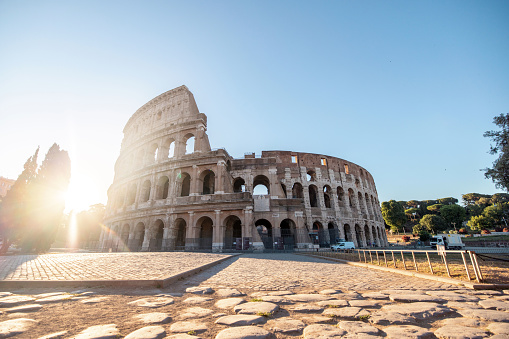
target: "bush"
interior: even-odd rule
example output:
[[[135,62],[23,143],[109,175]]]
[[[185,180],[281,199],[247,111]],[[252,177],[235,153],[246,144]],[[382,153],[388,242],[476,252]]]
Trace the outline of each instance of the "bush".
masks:
[[[458,232],[460,234],[468,234],[468,231],[464,228],[460,228]]]
[[[501,227],[495,227],[494,231],[495,229],[495,232],[502,232],[503,230],[503,228]]]
[[[489,230],[485,229],[481,231],[481,234],[491,234],[491,232]]]
[[[503,232],[509,232],[509,227],[508,229],[507,227],[503,229]]]
[[[410,236],[406,235],[402,237],[402,239],[404,242],[408,242],[410,240]]]
[[[421,230],[419,233],[419,240],[423,242],[429,241],[431,239],[431,235],[426,231],[425,230]]]

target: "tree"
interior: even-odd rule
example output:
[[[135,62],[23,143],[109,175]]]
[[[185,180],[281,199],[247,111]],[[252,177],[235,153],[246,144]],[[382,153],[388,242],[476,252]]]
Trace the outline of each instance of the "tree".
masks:
[[[454,223],[456,227],[460,227],[466,216],[466,213],[464,208],[458,205],[452,204],[454,205],[445,205],[440,208],[440,214],[445,221],[446,225],[451,225]]]
[[[88,211],[83,211],[77,214],[76,218],[78,238],[77,241],[83,244],[90,241],[97,241],[99,240],[102,228],[102,221],[104,217],[105,211],[105,206],[102,204],[96,204],[89,207]]]
[[[0,249],[0,254],[6,253],[11,244],[19,239],[23,225],[26,224],[28,216],[27,210],[27,202],[30,195],[29,186],[36,176],[38,152],[39,152],[39,147],[33,155],[24,163],[24,169],[4,198],[0,210],[0,234],[3,240],[2,246]]]
[[[383,202],[381,208],[382,214],[385,221],[391,228],[392,232],[398,232],[402,230],[402,226],[406,223],[407,219],[403,206],[394,200],[391,200],[387,202]]]
[[[509,204],[507,203],[500,203],[502,204],[492,205],[485,208],[482,214],[486,217],[491,219],[494,226],[498,225],[504,227],[505,223],[504,219],[509,212]]]
[[[28,208],[30,212],[30,218],[29,223],[25,224],[21,244],[22,249],[26,251],[34,250],[38,252],[48,251],[52,243],[53,243],[62,219],[65,203],[64,195],[67,190],[70,179],[70,160],[67,152],[61,149],[55,142],[48,151],[43,161],[31,186],[31,197]]]
[[[451,197],[445,197],[447,198],[442,198],[437,200],[439,204],[446,205],[456,204],[458,203],[458,199]]]
[[[475,193],[468,193],[462,195],[462,200],[463,200],[465,205],[469,206],[474,205],[478,205],[478,203],[479,199],[484,198],[491,199],[491,197],[492,196],[483,194]]]
[[[490,149],[489,153],[493,155],[498,155],[498,158],[493,162],[492,167],[484,169],[486,178],[490,179],[494,182],[496,187],[509,191],[509,113],[501,114],[493,118],[493,123],[502,129],[498,131],[486,131],[483,136],[490,138],[494,144],[490,145]]]
[[[505,193],[495,193],[497,194],[493,194],[491,198],[491,203],[496,204],[509,202],[509,194]]]
[[[486,229],[491,228],[493,224],[493,220],[490,218],[483,215],[478,215],[480,216],[475,216],[471,217],[467,224],[472,230],[478,230],[478,231]]]
[[[428,214],[428,215],[423,216],[419,223],[420,227],[421,230],[425,230],[429,232],[430,233],[438,233],[444,231],[447,227],[447,226],[444,220],[441,216]]]
[[[434,204],[430,206],[427,206],[427,210],[431,212],[436,214],[439,213],[439,212],[443,205],[441,204]]]

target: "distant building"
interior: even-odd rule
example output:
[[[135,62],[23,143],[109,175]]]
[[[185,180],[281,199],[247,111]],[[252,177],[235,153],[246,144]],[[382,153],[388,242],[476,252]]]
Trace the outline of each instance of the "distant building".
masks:
[[[15,182],[15,180],[10,179],[0,176],[0,197],[4,197],[7,193],[7,192],[12,186]]]

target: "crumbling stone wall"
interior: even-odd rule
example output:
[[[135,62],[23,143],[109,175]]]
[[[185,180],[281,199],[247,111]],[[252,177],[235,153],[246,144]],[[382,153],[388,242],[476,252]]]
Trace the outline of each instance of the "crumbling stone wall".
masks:
[[[140,108],[126,123],[120,154],[115,166],[115,179],[109,190],[105,223],[106,227],[101,236],[101,246],[105,249],[140,251],[175,250],[203,250],[224,251],[228,250],[310,248],[325,247],[342,239],[353,242],[359,247],[388,245],[374,180],[370,173],[361,167],[345,160],[324,155],[286,151],[263,151],[260,157],[247,153],[243,159],[233,159],[225,149],[211,150],[207,134],[207,116],[199,112],[192,93],[184,85],[158,96]]]

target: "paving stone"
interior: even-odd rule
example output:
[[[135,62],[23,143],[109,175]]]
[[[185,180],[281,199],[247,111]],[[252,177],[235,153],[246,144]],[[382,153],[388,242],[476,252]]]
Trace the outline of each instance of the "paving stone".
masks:
[[[328,324],[335,323],[335,321],[333,318],[325,316],[319,315],[314,315],[312,316],[306,316],[300,317],[300,320],[307,324]]]
[[[341,290],[333,289],[326,289],[321,291],[318,293],[325,295],[329,295],[341,293],[343,292]]]
[[[350,306],[360,307],[371,308],[375,308],[379,306],[383,303],[385,304],[386,302],[381,301],[369,300],[351,300],[348,302]]]
[[[366,323],[359,321],[340,321],[337,325],[339,328],[343,329],[349,333],[352,334],[361,334],[359,333],[377,335],[379,331],[378,328],[375,327]]]
[[[383,326],[392,325],[415,324],[416,320],[414,317],[395,312],[387,312],[378,312],[370,315],[369,322],[378,325],[385,325]]]
[[[476,339],[488,337],[489,335],[485,330],[481,329],[463,326],[457,325],[447,325],[440,328],[434,332],[437,337],[441,339]]]
[[[280,304],[294,304],[294,302],[288,299],[284,296],[272,296],[268,295],[270,296],[265,296],[261,297],[261,300],[266,302],[270,302]]]
[[[5,338],[21,334],[29,330],[32,326],[36,325],[38,321],[30,319],[24,318],[14,319],[0,322],[0,338]]]
[[[478,319],[474,319],[470,318],[461,317],[459,318],[452,318],[446,319],[442,321],[442,326],[451,325],[457,325],[471,327],[482,328],[486,328],[487,326],[487,322]]]
[[[450,308],[459,309],[482,309],[484,308],[477,303],[471,302],[449,302],[444,305]]]
[[[303,335],[304,339],[318,339],[337,338],[341,338],[348,332],[335,326],[324,324],[314,324],[308,326],[304,328]]]
[[[191,331],[193,331],[197,333],[199,333],[203,332],[207,330],[207,325],[202,322],[192,321],[181,321],[173,323],[170,327],[170,332],[179,333],[187,333]]]
[[[154,312],[152,313],[138,314],[133,317],[144,323],[151,324],[163,324],[168,323],[171,321],[171,317],[168,313],[158,312]]]
[[[134,306],[150,308],[156,308],[173,304],[174,303],[174,299],[166,297],[155,297],[153,298],[145,298],[139,299],[135,301],[130,302],[127,304]]]
[[[14,293],[8,292],[0,292],[0,298],[6,297],[9,296],[10,296]]]
[[[163,293],[155,294],[154,297],[181,297],[185,294],[183,293],[175,292],[172,292],[168,293]]]
[[[190,287],[186,289],[186,293],[201,294],[210,294],[214,293],[214,290],[212,288],[204,286],[199,286],[195,287]]]
[[[80,300],[81,303],[86,304],[93,304],[102,302],[109,299],[109,297],[105,297],[105,296],[103,297],[98,297],[88,298]]]
[[[379,335],[375,335],[364,333],[350,333],[346,335],[342,338],[349,339],[379,339],[380,337]]]
[[[476,296],[465,294],[459,294],[455,292],[449,291],[428,291],[427,294],[431,296],[437,297],[447,301],[471,302],[476,302],[480,299]]]
[[[47,298],[49,297],[61,295],[69,295],[68,293],[64,292],[51,292],[47,293],[44,293],[31,296],[37,299]]]
[[[491,339],[508,339],[509,337],[508,335],[502,334],[496,334],[498,335],[494,335],[489,338]]]
[[[176,319],[181,321],[186,320],[203,318],[208,316],[214,313],[212,310],[200,307],[192,307],[184,310],[178,315]]]
[[[78,334],[77,336],[73,337],[73,339],[114,339],[118,338],[119,332],[115,324],[108,324],[106,325],[98,325],[89,327]]]
[[[357,307],[344,307],[340,308],[331,308],[325,309],[322,315],[332,317],[340,318],[350,320],[354,320],[360,318],[358,317],[368,316],[370,313],[366,310],[361,309],[363,308]]]
[[[201,297],[190,297],[186,299],[181,302],[192,305],[196,305],[206,303],[214,300],[213,298]]]
[[[389,296],[390,300],[397,302],[411,303],[414,302],[433,302],[440,303],[445,302],[445,300],[435,296],[432,296],[424,294],[410,294],[406,295],[402,294],[393,294]]]
[[[498,300],[502,300],[509,301],[509,295],[503,295],[501,296],[494,296],[494,298]]]
[[[439,316],[454,312],[453,310],[445,306],[436,303],[426,302],[415,302],[413,303],[398,304],[390,305],[386,305],[382,307],[382,311],[395,312],[415,317],[417,319],[425,319],[436,316]]]
[[[229,298],[225,299],[219,300],[214,304],[215,307],[223,309],[230,309],[240,304],[245,302],[246,301],[242,298]]]
[[[279,291],[269,291],[267,294],[269,295],[276,296],[293,295],[294,293],[290,291],[285,290],[281,290]]]
[[[386,333],[388,338],[392,338],[399,339],[403,338],[414,339],[418,339],[433,338],[433,333],[425,328],[412,325],[394,325],[396,326],[391,326],[384,328],[384,332]]]
[[[60,295],[56,295],[43,298],[40,298],[35,301],[40,304],[53,303],[65,301],[70,301],[74,296],[70,294],[58,294]]]
[[[492,309],[504,311],[509,311],[509,302],[502,301],[498,300],[491,300],[487,299],[489,300],[481,300],[479,303],[483,308],[488,309]]]
[[[348,301],[344,300],[326,300],[328,301],[323,301],[315,303],[319,306],[324,307],[344,307],[349,306],[349,305]]]
[[[230,288],[227,288],[223,289],[219,289],[216,291],[216,295],[220,296],[225,298],[234,297],[244,296],[245,294],[240,292],[236,289]]]
[[[272,314],[280,308],[277,304],[266,302],[248,302],[246,303],[240,304],[234,307],[234,312],[241,314],[251,314],[268,313]]]
[[[42,307],[42,305],[38,304],[28,304],[24,305],[18,306],[12,308],[6,309],[3,311],[6,313],[21,313],[32,312],[40,310]]]
[[[369,293],[364,293],[361,295],[365,298],[380,300],[388,300],[390,295],[377,292],[371,292]]]
[[[285,318],[281,318],[270,320],[267,323],[264,327],[268,330],[273,332],[292,335],[300,334],[306,326],[301,320],[294,319],[287,317],[283,317]]]
[[[171,335],[166,337],[166,339],[201,339],[201,337],[185,334],[174,334],[176,335]]]
[[[12,307],[25,303],[31,302],[35,300],[36,299],[30,296],[20,295],[11,295],[1,298],[0,299],[0,308],[5,308]]]
[[[462,316],[475,319],[479,319],[487,321],[504,322],[509,322],[509,314],[508,312],[492,310],[480,309],[463,309],[458,311]]]
[[[321,312],[325,309],[322,307],[310,304],[304,303],[306,304],[300,304],[289,309],[292,311],[300,313],[306,313]]]
[[[493,290],[477,290],[473,291],[470,291],[467,293],[479,296],[490,296],[501,295],[505,294],[501,291]]]
[[[228,315],[220,318],[215,321],[216,324],[231,326],[244,326],[261,324],[266,322],[266,318],[262,316],[252,315]]]
[[[59,331],[61,332],[56,332],[37,338],[40,339],[61,339],[65,337],[67,335],[68,331]]]
[[[347,293],[340,293],[332,295],[329,296],[336,298],[334,299],[351,300],[355,300],[364,298],[358,293],[354,292],[349,292]]]
[[[509,323],[495,322],[493,323],[492,323],[487,327],[490,332],[496,334],[505,335],[509,335]]]
[[[124,337],[124,339],[160,339],[165,337],[166,336],[166,332],[163,326],[147,326],[142,328],[141,328],[131,333]]]
[[[230,328],[220,331],[216,336],[215,339],[264,339],[270,337],[270,332],[262,328],[254,326],[242,326],[238,327]]]
[[[214,318],[218,318],[228,315],[228,314],[220,312],[221,313],[216,313],[212,314],[212,316],[210,317]]]
[[[293,294],[295,295],[290,295],[286,296],[286,298],[292,301],[299,302],[316,302],[330,300],[334,298],[329,295],[313,294]]]

